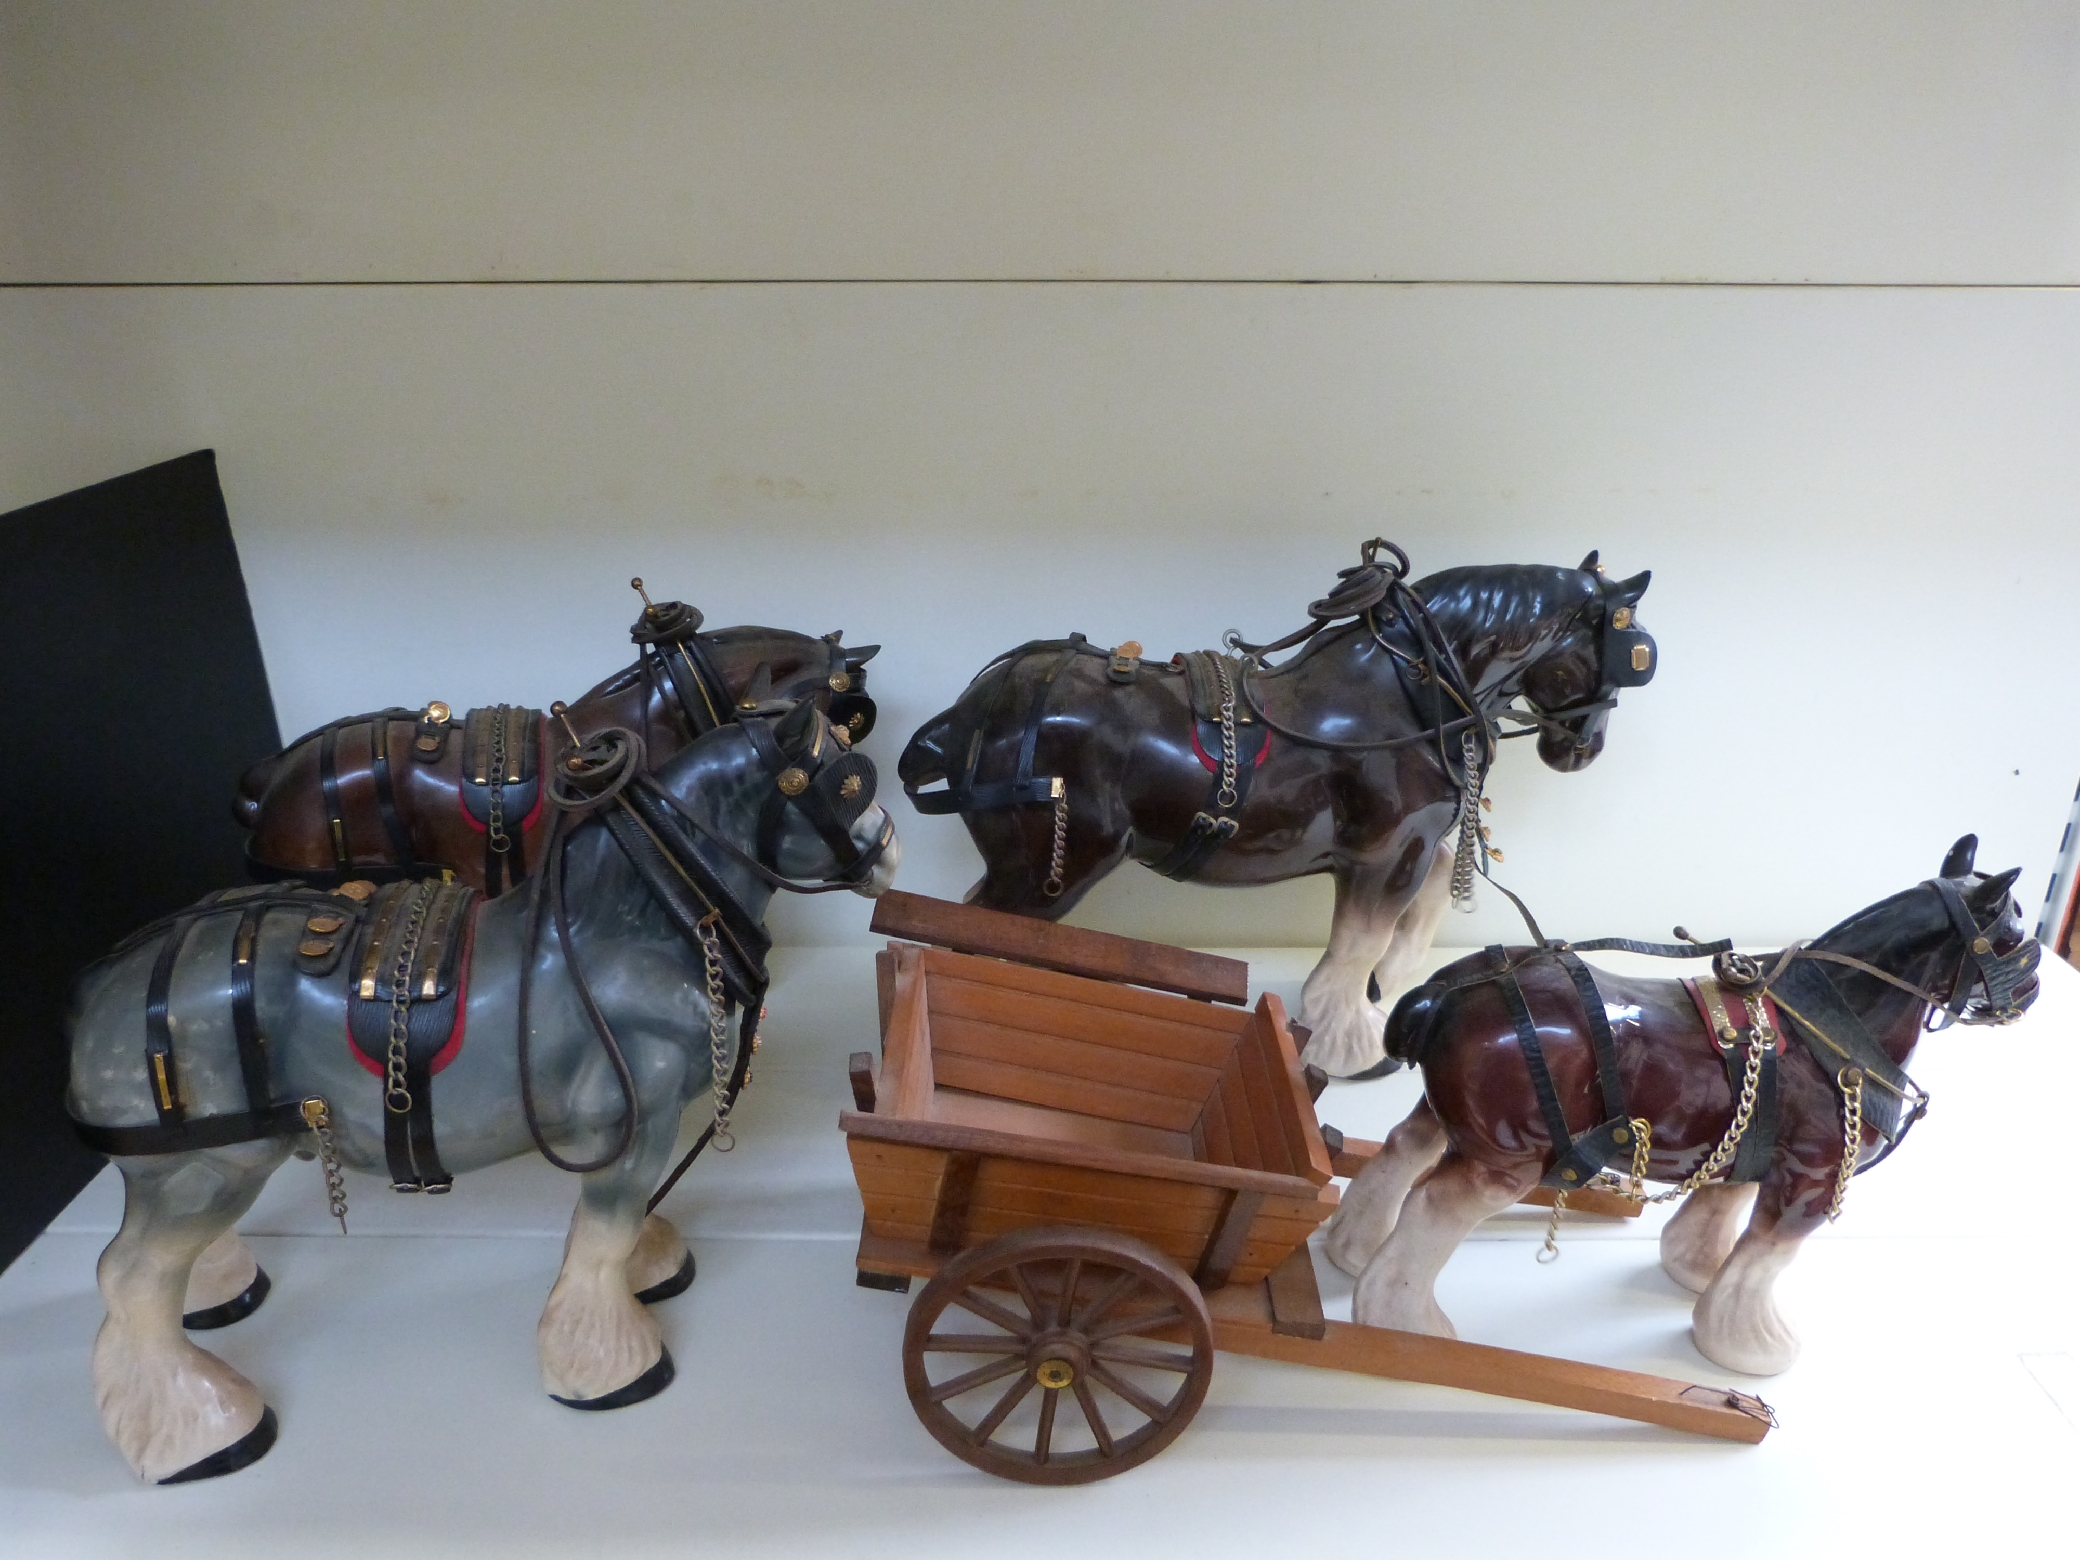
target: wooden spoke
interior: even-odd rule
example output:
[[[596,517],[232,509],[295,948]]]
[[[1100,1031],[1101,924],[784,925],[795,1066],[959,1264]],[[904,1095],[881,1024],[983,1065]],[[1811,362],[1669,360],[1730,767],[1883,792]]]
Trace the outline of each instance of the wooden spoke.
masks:
[[[1060,1388],[1046,1388],[1040,1411],[1034,1451],[1036,1462],[1044,1465],[1049,1461],[1054,1423],[1060,1396]]]
[[[1034,1324],[1028,1319],[1018,1317],[1007,1309],[971,1290],[966,1290],[953,1297],[952,1303],[983,1319],[1006,1329],[1012,1336],[1021,1340],[1031,1339]]]
[[[1022,1355],[995,1361],[931,1386],[928,1396],[931,1402],[942,1402],[1026,1368]]]
[[[1113,1365],[1146,1368],[1183,1374],[1192,1371],[1195,1362],[1192,1354],[1129,1344],[1108,1344],[1091,1349],[1093,1357]]]
[[[987,1443],[1001,1423],[1036,1384],[1032,1376],[1028,1374],[1022,1376],[982,1420],[977,1423],[969,1433],[969,1438],[977,1447]]]
[[[1074,1317],[1073,1324],[1088,1335],[1099,1319],[1118,1301],[1138,1286],[1138,1277],[1130,1271],[1121,1273],[1092,1299],[1081,1314]]]
[[[1167,1421],[1171,1412],[1171,1406],[1160,1403],[1137,1387],[1114,1374],[1095,1360],[1090,1367],[1089,1374],[1152,1421],[1159,1423]]]
[[[1088,1425],[1096,1441],[1101,1456],[1109,1459],[1115,1455],[1113,1439],[1100,1411],[1086,1379],[1080,1375],[1073,1383],[1073,1389]]]
[[[1064,1265],[1063,1275],[1050,1320],[1051,1325],[1060,1326],[1067,1325],[1074,1314],[1075,1293],[1081,1281],[1083,1264],[1081,1258],[1071,1256]]]
[[[1009,1276],[1031,1319],[1029,1327],[1032,1332],[1041,1331],[1052,1325],[1052,1310],[1041,1301],[1023,1264],[1014,1264],[1009,1271]]]
[[[1025,1341],[1006,1335],[994,1334],[934,1333],[927,1337],[920,1346],[926,1352],[993,1354],[1023,1353],[1026,1347]]]
[[[1101,1328],[1083,1330],[1086,1340],[1094,1346],[1124,1335],[1150,1333],[1181,1323],[1184,1319],[1180,1311],[1173,1307],[1154,1313],[1145,1313],[1121,1319]]]

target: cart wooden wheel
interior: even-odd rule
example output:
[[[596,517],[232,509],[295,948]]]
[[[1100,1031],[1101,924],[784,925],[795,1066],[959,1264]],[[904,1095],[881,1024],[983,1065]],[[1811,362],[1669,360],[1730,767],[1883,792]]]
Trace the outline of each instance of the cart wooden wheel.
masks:
[[[1199,1409],[1210,1383],[1214,1349],[1211,1320],[1202,1293],[1176,1263],[1141,1240],[1097,1228],[1058,1227],[1020,1230],[954,1257],[922,1290],[911,1308],[904,1340],[905,1385],[914,1408],[928,1431],[953,1454],[993,1475],[1034,1484],[1076,1484],[1106,1478],[1146,1461],[1174,1440]]]

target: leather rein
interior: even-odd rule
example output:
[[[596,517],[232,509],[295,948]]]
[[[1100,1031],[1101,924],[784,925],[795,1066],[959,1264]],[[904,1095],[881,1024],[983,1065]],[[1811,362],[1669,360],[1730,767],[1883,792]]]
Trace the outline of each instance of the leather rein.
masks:
[[[615,726],[599,732],[547,771],[546,796],[554,812],[544,847],[545,868],[531,886],[518,996],[517,1043],[523,1114],[537,1149],[557,1168],[580,1175],[602,1169],[625,1156],[633,1142],[640,1115],[634,1079],[619,1041],[595,999],[570,937],[563,862],[576,825],[597,816],[688,946],[718,965],[724,989],[741,1010],[735,1057],[726,1088],[717,1093],[717,1115],[652,1195],[647,1206],[653,1211],[726,1122],[748,1077],[769,980],[763,964],[770,942],[759,922],[700,853],[699,844],[710,844],[772,888],[807,895],[855,889],[867,879],[893,839],[893,821],[886,819],[875,844],[862,852],[847,837],[843,877],[809,884],[786,877],[679,804],[647,770],[645,744],[635,733]],[[568,1160],[551,1146],[539,1119],[532,1083],[529,1019],[533,974],[545,912],[553,921],[560,951],[596,1041],[614,1073],[624,1104],[614,1146],[593,1160]],[[820,815],[812,800],[822,792],[807,786],[788,801],[805,807],[823,835],[834,820]],[[744,720],[741,729],[766,735],[766,744],[751,743],[769,771],[778,748],[757,720]],[[782,790],[787,776],[808,776],[797,767],[774,777]]]

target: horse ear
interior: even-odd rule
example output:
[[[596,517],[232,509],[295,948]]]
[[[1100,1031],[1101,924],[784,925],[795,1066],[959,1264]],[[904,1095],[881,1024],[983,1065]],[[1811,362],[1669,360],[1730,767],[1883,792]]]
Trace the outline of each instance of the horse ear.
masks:
[[[807,743],[818,714],[813,701],[803,700],[793,705],[780,720],[775,732],[775,738],[784,752],[793,758]]]
[[[769,663],[761,662],[756,668],[742,698],[742,703],[748,705],[761,705],[773,699],[773,676]]]
[[[1582,571],[1589,572],[1596,571],[1599,567],[1599,550],[1592,549],[1585,557],[1579,567]]]
[[[1971,891],[1971,897],[1986,906],[2005,905],[2010,897],[2013,886],[2020,876],[2021,868],[2016,867],[1984,880],[1980,885]]]
[[[847,668],[855,671],[860,669],[879,652],[882,647],[878,644],[848,647],[846,651]]]
[[[1636,603],[1645,592],[1651,580],[1651,570],[1643,570],[1638,574],[1613,586],[1610,594],[1613,599],[1625,604]]]
[[[1961,878],[1970,873],[1973,869],[1978,840],[1976,835],[1968,833],[1957,840],[1945,856],[1938,875],[1944,878]]]

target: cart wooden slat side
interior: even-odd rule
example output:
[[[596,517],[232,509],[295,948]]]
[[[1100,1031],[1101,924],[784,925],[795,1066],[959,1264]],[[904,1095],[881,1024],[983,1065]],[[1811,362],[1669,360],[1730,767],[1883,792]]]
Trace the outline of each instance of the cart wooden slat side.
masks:
[[[1173,1258],[1205,1287],[1262,1281],[1335,1209],[1338,1197],[1281,1006],[1268,994],[1250,1012],[935,948],[896,946],[892,1006],[872,1109],[841,1117],[866,1211],[866,1232],[881,1241],[943,1254],[1037,1223],[1089,1223],[1132,1233]],[[863,1263],[868,1272],[915,1273],[917,1268]]]

